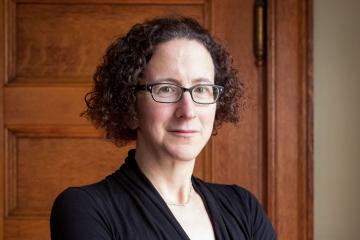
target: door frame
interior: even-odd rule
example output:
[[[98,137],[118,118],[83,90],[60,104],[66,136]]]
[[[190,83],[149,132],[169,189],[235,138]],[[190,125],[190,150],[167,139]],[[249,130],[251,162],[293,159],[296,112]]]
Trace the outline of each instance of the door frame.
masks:
[[[265,81],[266,107],[267,112],[265,116],[266,128],[265,135],[265,157],[267,164],[267,210],[277,232],[278,239],[313,239],[313,62],[312,58],[313,52],[313,0],[268,0],[267,5],[267,52],[264,77]]]
[[[266,21],[267,33],[267,53],[264,67],[265,95],[265,110],[264,120],[266,124],[264,157],[266,179],[267,193],[265,197],[266,201],[266,208],[277,232],[278,239],[313,239],[313,69],[312,56],[313,0],[268,0]],[[4,167],[5,153],[5,134],[1,126],[0,131],[0,162],[2,166],[0,170],[0,212],[2,216],[0,220],[0,240],[4,237],[5,175]],[[0,1],[1,12],[0,27],[0,48],[5,49],[6,6],[5,1]],[[0,56],[0,79],[6,79],[6,53],[2,52]],[[0,113],[4,110],[3,82],[0,86]],[[4,127],[4,119],[0,116],[0,125]]]

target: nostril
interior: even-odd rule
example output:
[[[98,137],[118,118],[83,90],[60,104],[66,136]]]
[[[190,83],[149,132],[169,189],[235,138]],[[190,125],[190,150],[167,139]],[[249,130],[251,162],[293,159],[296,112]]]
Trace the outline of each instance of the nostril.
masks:
[[[188,108],[186,109],[182,108],[178,108],[175,113],[175,115],[177,118],[188,119],[192,119],[196,117],[195,111],[191,108],[192,109]]]

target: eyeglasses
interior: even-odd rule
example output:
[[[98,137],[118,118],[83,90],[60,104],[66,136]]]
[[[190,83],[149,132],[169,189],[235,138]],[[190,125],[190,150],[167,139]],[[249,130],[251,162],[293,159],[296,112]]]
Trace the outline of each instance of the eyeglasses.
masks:
[[[184,92],[187,91],[190,93],[192,99],[195,103],[204,104],[212,104],[216,102],[219,98],[224,88],[221,86],[210,84],[199,84],[194,86],[190,88],[185,88],[174,84],[166,83],[153,83],[155,84],[140,85],[136,85],[135,88],[136,91],[149,91],[154,101],[161,103],[175,103],[181,100]]]

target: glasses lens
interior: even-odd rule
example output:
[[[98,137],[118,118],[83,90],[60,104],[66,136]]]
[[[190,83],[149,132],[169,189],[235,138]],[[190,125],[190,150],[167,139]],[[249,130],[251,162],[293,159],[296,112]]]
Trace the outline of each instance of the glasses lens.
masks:
[[[178,101],[179,97],[180,97],[182,92],[181,88],[175,85],[169,84],[154,84],[152,88],[152,94],[155,101],[162,102],[174,102]]]
[[[197,85],[199,86],[195,86],[192,91],[192,95],[195,102],[202,103],[215,103],[219,95],[219,90],[216,86],[212,85]]]

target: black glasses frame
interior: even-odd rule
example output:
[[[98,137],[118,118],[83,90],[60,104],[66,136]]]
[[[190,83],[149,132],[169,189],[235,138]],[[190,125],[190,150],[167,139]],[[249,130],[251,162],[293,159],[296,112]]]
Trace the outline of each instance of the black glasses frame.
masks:
[[[150,92],[151,95],[153,100],[156,102],[163,103],[176,103],[180,101],[182,99],[184,92],[188,91],[193,101],[194,102],[200,104],[213,104],[217,102],[224,90],[224,87],[218,85],[210,84],[201,84],[195,85],[189,88],[186,88],[175,84],[167,83],[153,83],[155,84],[150,84],[138,85],[134,86],[135,91],[146,91]],[[162,85],[160,84],[165,84],[174,86],[179,87],[182,91],[180,97],[176,101],[168,102],[159,101],[154,98],[152,90],[154,86],[158,85]],[[216,99],[212,102],[208,103],[203,103],[195,101],[193,97],[193,89],[200,86],[210,86],[215,87],[218,91],[219,92]]]

